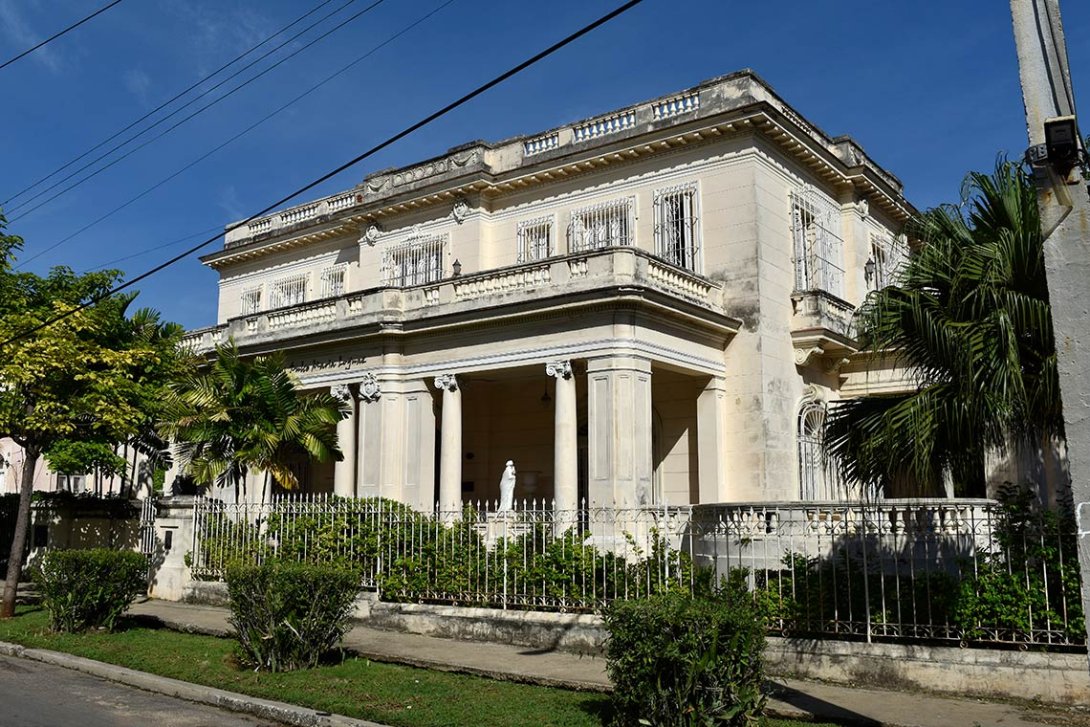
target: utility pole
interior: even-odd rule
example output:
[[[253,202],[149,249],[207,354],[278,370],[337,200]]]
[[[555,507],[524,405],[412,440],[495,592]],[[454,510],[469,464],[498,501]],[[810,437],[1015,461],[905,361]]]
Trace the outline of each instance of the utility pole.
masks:
[[[1090,614],[1090,429],[1090,198],[1087,186],[1080,174],[1087,160],[1075,117],[1075,106],[1058,0],[1010,0],[1030,146],[1027,157],[1034,169],[1045,244],[1045,261],[1056,344],[1072,495],[1077,525],[1083,613]]]

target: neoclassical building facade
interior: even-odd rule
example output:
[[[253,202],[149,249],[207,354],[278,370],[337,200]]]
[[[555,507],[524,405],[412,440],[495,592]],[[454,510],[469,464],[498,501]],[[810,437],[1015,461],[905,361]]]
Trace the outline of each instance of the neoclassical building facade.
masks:
[[[223,248],[201,259],[220,274],[217,325],[189,333],[187,344],[202,352],[231,337],[246,355],[283,350],[305,388],[326,387],[349,404],[352,414],[338,426],[344,461],[298,464],[306,490],[359,497],[383,495],[426,509],[495,498],[506,461],[516,462],[517,495],[571,508],[579,504],[632,506],[759,500],[833,499],[843,494],[819,455],[826,406],[832,399],[905,385],[857,356],[850,326],[853,311],[869,291],[885,282],[905,255],[904,224],[914,212],[897,178],[877,165],[851,137],[829,137],[783,101],[757,75],[744,70],[683,91],[540,133],[495,143],[473,142],[416,165],[373,173],[351,190],[280,211],[229,231]]]

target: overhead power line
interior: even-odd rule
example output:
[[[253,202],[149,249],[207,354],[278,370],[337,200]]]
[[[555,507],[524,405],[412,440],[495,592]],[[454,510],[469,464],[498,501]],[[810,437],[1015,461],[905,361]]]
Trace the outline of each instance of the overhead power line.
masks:
[[[277,36],[285,32],[334,0],[323,0],[318,5],[262,40],[214,71],[206,75],[155,108],[95,145],[1,202],[0,206],[5,208],[8,204],[69,167],[149,118],[238,62]]]
[[[138,275],[128,279],[72,309],[13,335],[0,342],[0,347],[10,344],[66,319],[79,312],[148,278],[212,244],[225,234],[241,227],[289,202],[296,197],[325,182],[449,113],[558,51],[643,2],[645,0],[629,0],[621,5],[590,23],[434,112],[415,122],[392,136],[283,197],[275,201],[241,221],[232,224],[222,233],[216,234]]]
[[[94,18],[120,3],[122,0],[114,0],[106,5],[94,12],[37,44],[0,64],[0,70],[1,70],[50,43]]]
[[[49,253],[151,193],[239,139],[344,73],[448,6],[456,0],[448,0],[403,28],[349,63],[234,135],[123,203],[107,212],[73,232],[23,260],[15,268],[21,269],[38,258]]]
[[[319,35],[259,72],[170,126],[152,138],[131,149],[26,210],[10,217],[11,222],[17,221],[110,168],[214,106],[344,27],[386,1],[375,0],[371,4]],[[326,20],[357,0],[349,0],[338,8],[222,80],[213,86],[126,140],[121,142],[70,174],[12,208],[11,213],[20,210],[93,166],[175,116],[198,100],[211,93]]]

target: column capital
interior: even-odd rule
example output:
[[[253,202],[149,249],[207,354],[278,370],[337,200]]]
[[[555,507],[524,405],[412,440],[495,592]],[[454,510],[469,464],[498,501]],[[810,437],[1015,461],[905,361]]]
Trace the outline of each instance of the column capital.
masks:
[[[570,360],[559,360],[546,363],[546,375],[559,379],[571,379],[573,372]]]
[[[458,391],[459,387],[456,375],[451,373],[444,373],[435,377],[434,384],[437,389],[452,392]]]
[[[370,403],[375,401],[381,397],[381,387],[375,375],[370,372],[366,372],[362,377],[359,383],[359,395],[361,400]]]
[[[344,404],[352,403],[353,399],[353,395],[349,384],[341,383],[343,384],[336,384],[330,387],[330,395]]]

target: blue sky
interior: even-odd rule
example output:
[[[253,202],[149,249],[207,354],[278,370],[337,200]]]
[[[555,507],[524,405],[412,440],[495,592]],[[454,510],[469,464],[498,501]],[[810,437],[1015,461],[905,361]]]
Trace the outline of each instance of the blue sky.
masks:
[[[904,180],[908,197],[921,208],[956,199],[965,171],[990,168],[999,152],[1019,157],[1027,144],[1008,5],[1006,0],[814,1],[647,0],[644,4],[555,56],[306,196],[312,197],[351,187],[371,171],[413,162],[472,139],[496,140],[542,129],[665,93],[744,67],[754,68],[792,105],[831,135],[852,134],[876,160]],[[127,256],[146,253],[114,264],[128,273],[137,273],[185,246],[144,251],[246,216],[602,14],[620,0],[530,2],[454,0],[438,13],[312,95],[146,196],[26,265],[38,273],[60,263],[81,271]],[[320,0],[128,0],[49,46],[0,72],[0,202],[97,143],[315,5]],[[131,199],[448,0],[386,0],[379,6],[231,97],[86,183],[31,213],[8,203],[9,231],[26,238],[25,257],[38,253]],[[215,320],[216,276],[193,257],[143,283],[139,301],[192,328]],[[0,61],[103,5],[104,0],[0,0]],[[1090,3],[1065,0],[1062,6],[1077,99],[1090,82]],[[334,18],[345,19],[374,0],[356,0]],[[333,0],[313,20],[349,1]]]

